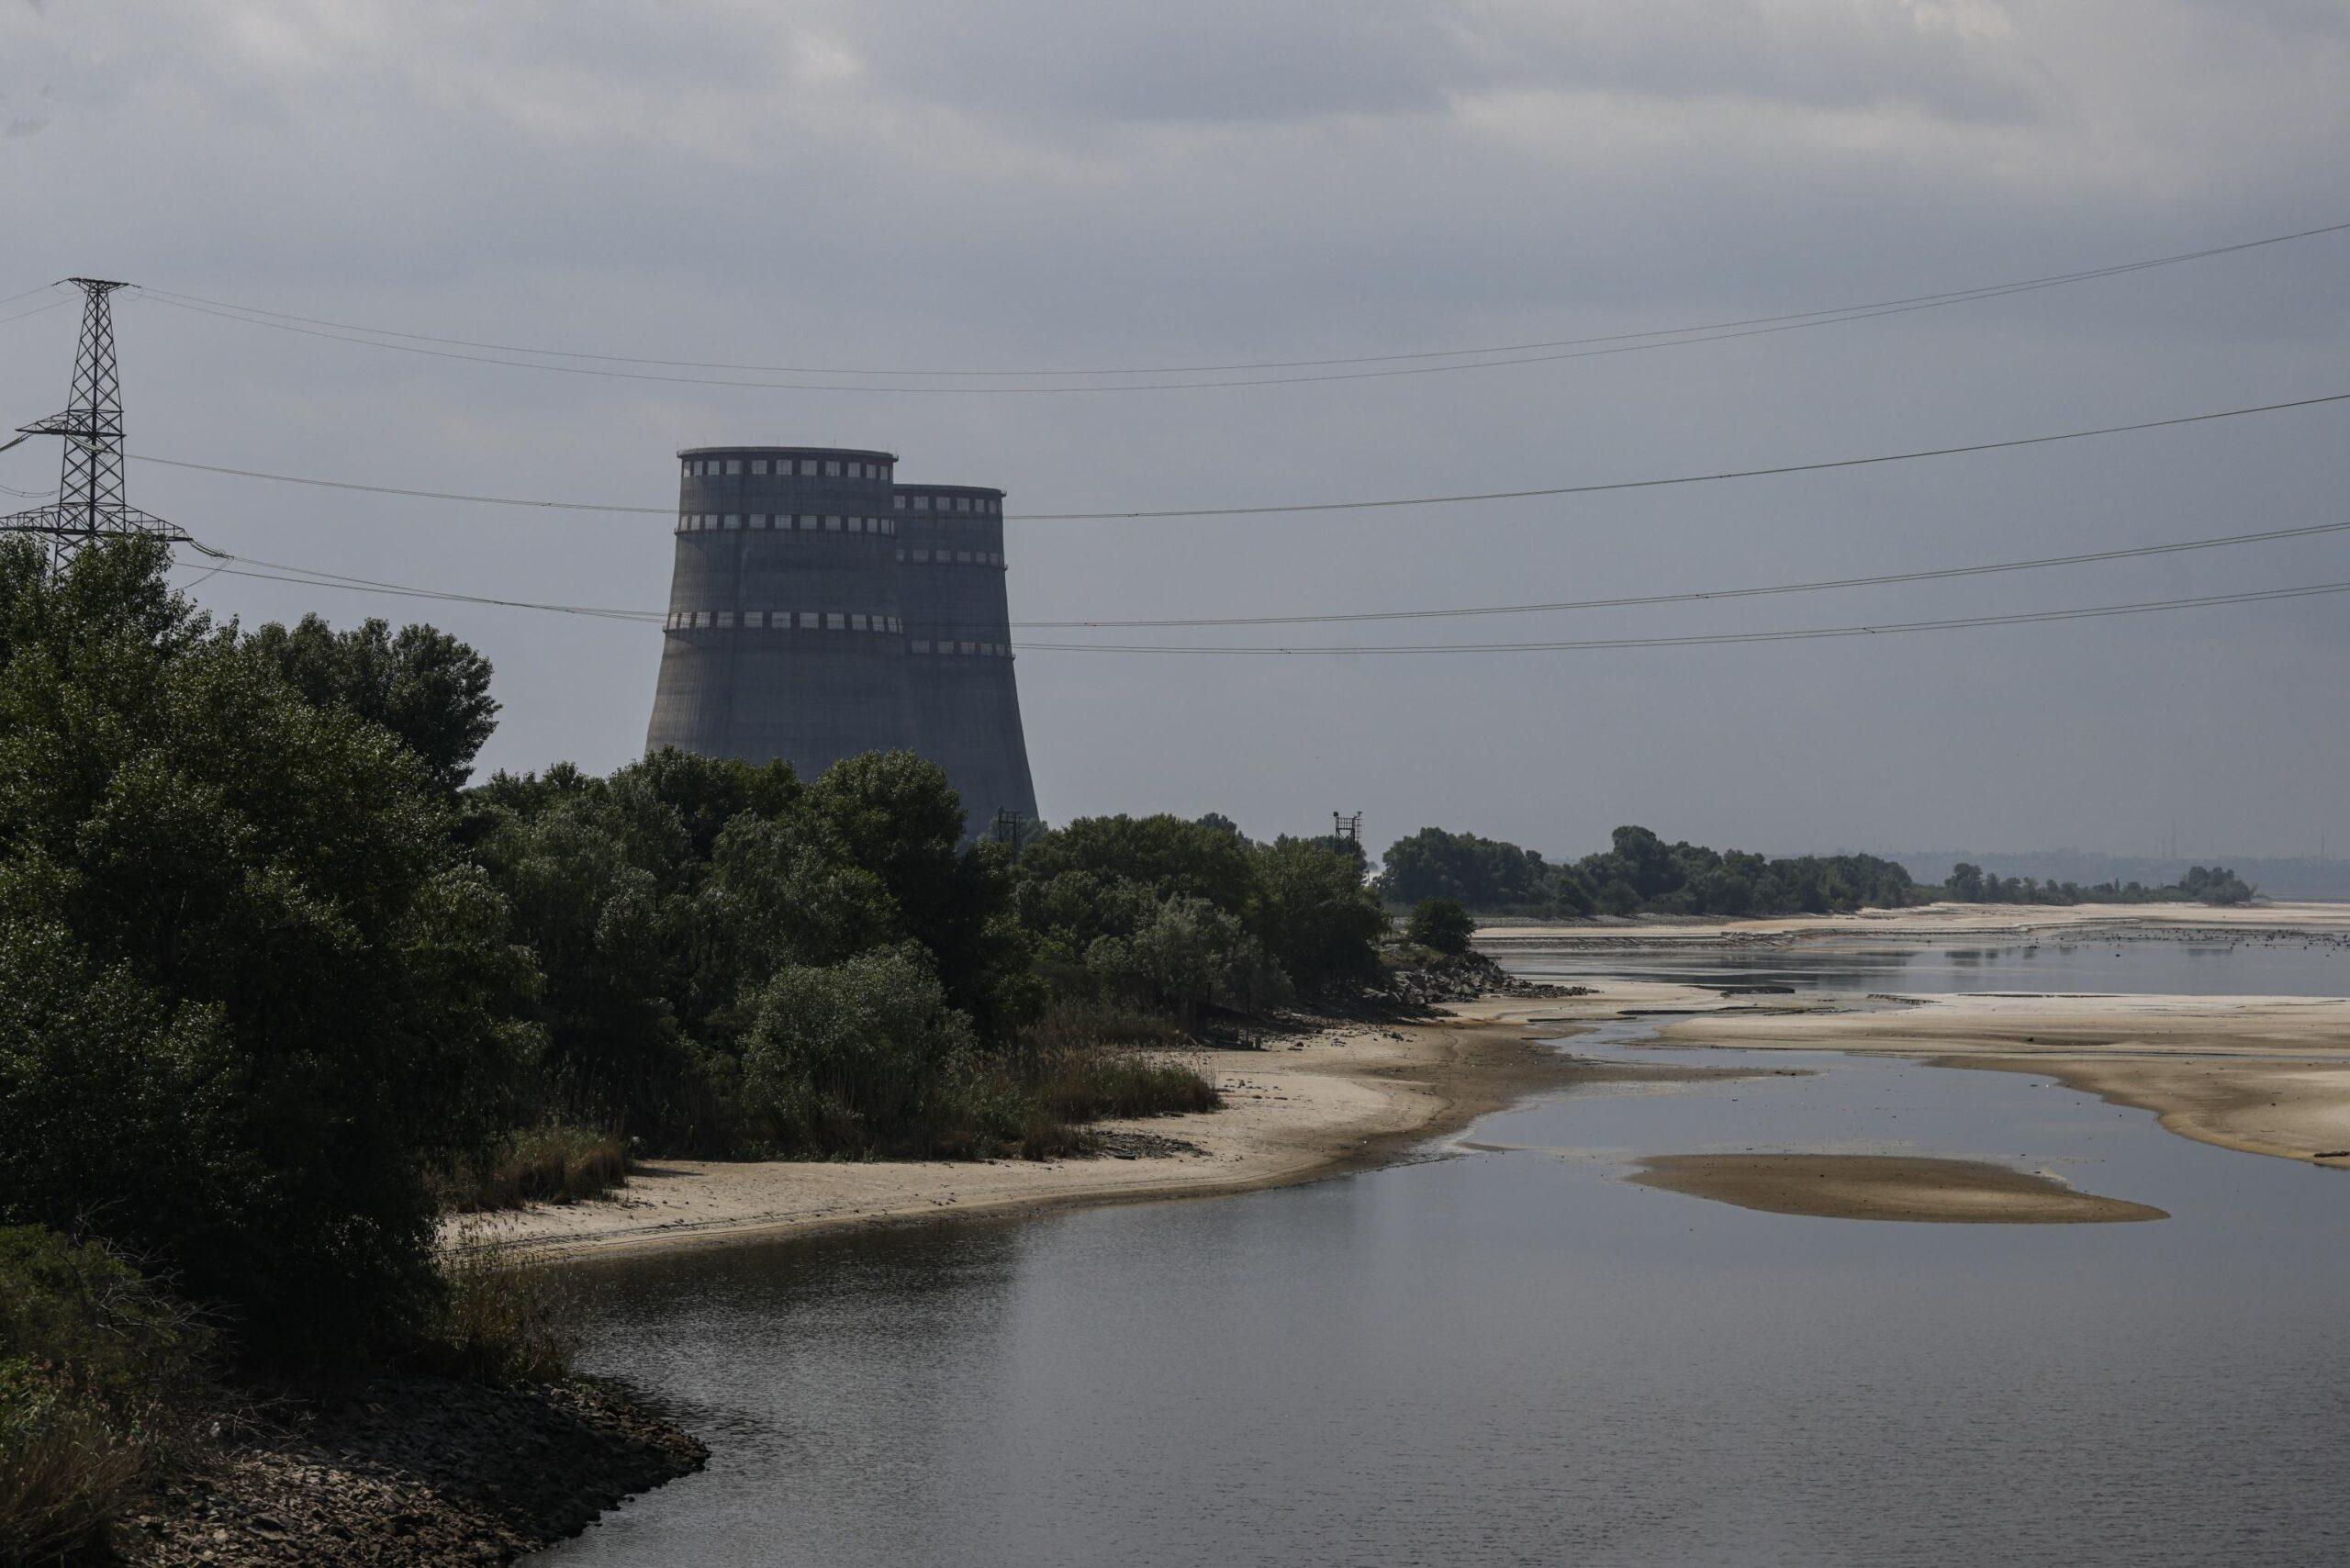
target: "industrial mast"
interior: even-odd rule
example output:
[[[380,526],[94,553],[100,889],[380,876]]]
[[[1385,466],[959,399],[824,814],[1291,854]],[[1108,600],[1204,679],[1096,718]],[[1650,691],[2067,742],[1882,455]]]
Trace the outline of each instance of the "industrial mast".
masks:
[[[68,407],[62,412],[19,428],[19,436],[57,435],[63,441],[59,492],[55,501],[0,518],[0,532],[38,534],[48,539],[52,570],[62,570],[77,551],[103,537],[147,534],[170,543],[187,543],[187,536],[166,521],[128,505],[125,490],[123,420],[110,297],[126,284],[76,276],[67,280],[84,293],[84,307]]]

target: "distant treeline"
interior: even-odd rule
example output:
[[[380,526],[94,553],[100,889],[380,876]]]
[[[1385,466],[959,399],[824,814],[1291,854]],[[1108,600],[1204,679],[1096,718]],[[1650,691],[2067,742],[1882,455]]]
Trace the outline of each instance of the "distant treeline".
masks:
[[[1945,899],[1986,902],[2243,902],[2255,891],[2225,868],[2196,868],[2177,885],[2149,889],[2133,882],[2089,887],[1990,876],[1963,862],[1945,884],[1919,884],[1898,863],[1866,854],[1777,857],[1677,842],[1669,845],[1647,828],[1627,825],[1614,830],[1609,849],[1570,863],[1550,863],[1532,849],[1472,834],[1427,827],[1390,846],[1376,887],[1390,903],[1411,904],[1430,898],[1450,899],[1481,913],[1564,918],[1645,913],[1727,916],[1843,913],[1866,907],[1897,908]]]
[[[2174,884],[2148,887],[2136,880],[2101,882],[2086,886],[2073,881],[2038,880],[2030,877],[1999,877],[1968,862],[1959,862],[1945,882],[1930,890],[1930,896],[1975,902],[2065,905],[2087,902],[2194,902],[2223,906],[2249,902],[2256,890],[2228,868],[2193,866]]]

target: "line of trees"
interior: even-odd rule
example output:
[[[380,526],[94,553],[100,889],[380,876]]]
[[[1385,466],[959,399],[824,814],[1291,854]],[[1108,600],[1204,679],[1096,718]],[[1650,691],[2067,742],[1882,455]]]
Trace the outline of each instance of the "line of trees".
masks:
[[[2148,887],[2135,880],[2085,884],[2052,879],[2044,881],[2029,877],[2001,877],[1968,862],[1959,862],[1941,888],[1941,896],[1969,902],[2070,905],[2086,902],[2199,902],[2223,906],[2250,902],[2257,890],[2228,868],[2194,866],[2176,883]]]
[[[1863,854],[1778,857],[1663,840],[1647,828],[1628,825],[1615,829],[1608,850],[1554,865],[1536,852],[1505,842],[1430,827],[1399,840],[1387,852],[1376,888],[1391,904],[1416,904],[1429,899],[1449,900],[1487,913],[1553,918],[1645,914],[1733,916],[1845,913],[1863,908],[1898,908],[1946,899],[1972,902],[2045,903],[2190,902],[2226,904],[2248,902],[2255,890],[2227,868],[2194,868],[2176,885],[2148,888],[2135,882],[2093,886],[1999,877],[1962,862],[1943,884],[1919,884],[1897,862]]]
[[[467,785],[496,714],[485,660],[431,628],[218,625],[168,589],[162,547],[140,539],[87,548],[60,575],[23,539],[0,543],[0,1218],[117,1248],[219,1316],[242,1346],[300,1360],[399,1355],[444,1303],[432,1244],[450,1171],[492,1163],[521,1130],[558,1124],[618,1131],[647,1153],[801,1157],[1065,1152],[1072,1118],[1214,1101],[1195,1072],[1150,1070],[1104,1045],[1166,1037],[1206,1011],[1345,993],[1375,979],[1386,920],[1357,849],[1305,839],[1253,844],[1223,819],[1103,817],[1069,823],[1011,854],[965,838],[962,808],[939,769],[906,753],[854,757],[809,780],[785,767],[660,754],[599,778],[567,766]]]
[[[1388,850],[1378,886],[1384,898],[1396,904],[1442,897],[1484,912],[1568,918],[1602,914],[1762,915],[1796,913],[1833,913],[1919,902],[1908,872],[1893,862],[1867,855],[1780,857],[1663,841],[1648,828],[1628,825],[1614,830],[1609,849],[1570,863],[1550,864],[1537,852],[1503,842],[1429,827],[1399,841]]]

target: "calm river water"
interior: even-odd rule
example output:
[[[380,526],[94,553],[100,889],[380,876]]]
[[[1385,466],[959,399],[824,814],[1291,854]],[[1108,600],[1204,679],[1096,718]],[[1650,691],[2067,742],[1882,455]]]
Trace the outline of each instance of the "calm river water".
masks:
[[[1585,1087],[1494,1114],[1414,1163],[1263,1194],[582,1265],[601,1304],[588,1362],[661,1394],[712,1446],[711,1469],[638,1499],[550,1557],[568,1564],[1018,1568],[1067,1564],[2315,1564],[2350,1557],[2350,1176],[2189,1143],[2128,1112],[2029,1077],[1819,1054],[1708,1052],[1701,1059],[1774,1075],[1690,1085]],[[2167,1222],[2098,1226],[1930,1226],[1775,1216],[1621,1182],[1624,1159],[1639,1154],[1751,1148],[1908,1149],[2006,1159],[2172,1212]],[[2333,947],[2141,944],[1954,959],[1946,952],[1837,970],[1836,989],[2069,989],[2350,994],[2350,957]],[[1642,1058],[1635,1022],[1577,1038],[1576,1052]],[[1618,953],[1612,973],[1686,962]]]

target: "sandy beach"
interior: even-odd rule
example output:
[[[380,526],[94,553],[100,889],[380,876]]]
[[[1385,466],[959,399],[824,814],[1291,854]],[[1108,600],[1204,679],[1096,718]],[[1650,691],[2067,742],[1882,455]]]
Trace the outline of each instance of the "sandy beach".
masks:
[[[629,1251],[918,1224],[949,1218],[1035,1213],[1064,1205],[1213,1195],[1281,1185],[1383,1160],[1415,1141],[1449,1131],[1538,1087],[1572,1081],[1573,1064],[1536,1047],[1532,1019],[1596,1015],[1605,998],[1554,1002],[1500,999],[1454,1005],[1430,1023],[1348,1025],[1259,1051],[1210,1053],[1205,1061],[1226,1102],[1214,1113],[1099,1124],[1101,1129],[1180,1141],[1190,1151],[1145,1157],[961,1162],[732,1162],[660,1159],[635,1168],[626,1188],[610,1199],[534,1208],[488,1222],[487,1234],[549,1256]]]

